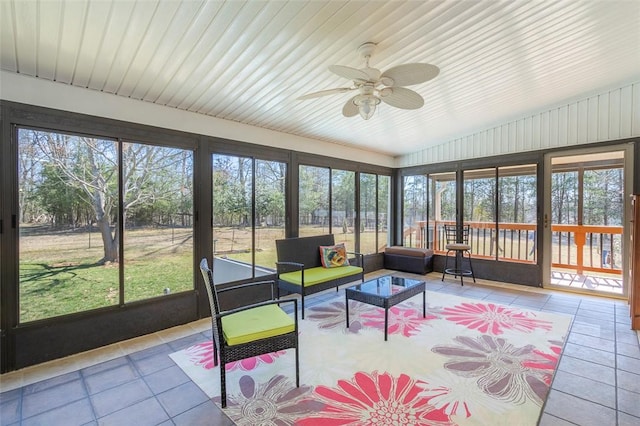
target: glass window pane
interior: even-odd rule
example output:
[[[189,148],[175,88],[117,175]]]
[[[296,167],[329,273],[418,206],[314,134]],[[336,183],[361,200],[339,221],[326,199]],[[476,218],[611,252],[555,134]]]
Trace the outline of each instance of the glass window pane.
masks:
[[[536,257],[537,190],[536,165],[521,165],[523,166],[499,167],[498,172],[499,218],[498,227],[499,231],[498,242],[499,247],[498,260],[514,260],[535,263]]]
[[[425,240],[423,232],[424,231],[427,217],[427,180],[425,175],[416,175],[414,176],[404,176],[404,189],[403,210],[404,214],[403,219],[403,238],[402,236],[403,245],[409,247],[422,247]]]
[[[124,246],[125,303],[193,289],[193,152],[180,149],[155,146],[137,143],[123,143]]]
[[[25,322],[119,304],[119,272],[115,263],[118,259],[117,220],[118,215],[117,142],[88,137],[82,137],[51,132],[19,129],[18,133],[19,145],[19,280],[19,322]]]
[[[390,190],[391,180],[390,176],[382,176],[378,175],[378,227],[377,252],[384,252],[384,249],[390,244],[389,225],[389,218],[391,217],[390,206],[391,206],[390,199]]]
[[[584,170],[584,184],[583,194],[584,200],[583,225],[608,226],[623,226],[624,200],[624,171],[623,167],[606,167],[590,170]]]
[[[577,224],[578,218],[578,173],[575,171],[569,171],[567,172],[553,172],[551,180],[552,180],[551,194],[552,200],[552,224]]]
[[[256,209],[255,252],[256,276],[272,273],[277,259],[275,247],[275,240],[285,238],[285,193],[286,163],[270,161],[256,160]]]
[[[376,214],[378,206],[376,202],[377,184],[375,174],[360,173],[360,246],[359,251],[364,254],[377,253],[376,240],[377,235],[376,232],[378,224],[378,218]]]
[[[432,246],[436,251],[443,252],[445,247],[444,230],[444,224],[455,224],[456,220],[456,175],[453,171],[447,173],[429,174],[429,203],[430,209],[434,211],[428,216],[433,217],[433,225],[428,227],[433,230],[429,232],[433,234],[433,241]]]
[[[498,240],[496,224],[496,208],[495,204],[496,188],[496,169],[464,170],[464,199],[463,218],[464,224],[469,224],[471,228],[470,235],[471,253],[477,257],[488,257],[495,258],[498,252],[504,251]]]
[[[307,236],[322,235],[330,233],[329,220],[329,183],[330,169],[324,168],[301,165],[299,168],[299,237]]]
[[[242,157],[213,154],[212,159],[212,169],[213,177],[212,190],[214,276],[214,282],[220,283],[252,278],[253,273],[252,249],[253,245],[252,214],[252,159]]]
[[[617,167],[613,165],[605,166],[596,164],[593,169],[584,171],[583,196],[583,222],[586,238],[583,259],[583,265],[588,267],[617,269],[621,268],[623,256],[623,243],[624,187],[624,169],[622,165]]]
[[[331,214],[332,222],[332,226],[331,231],[334,235],[336,243],[340,242],[344,242],[348,251],[355,251],[355,231],[354,227],[355,211],[355,172],[342,170],[332,170],[331,176],[332,180],[332,210]]]

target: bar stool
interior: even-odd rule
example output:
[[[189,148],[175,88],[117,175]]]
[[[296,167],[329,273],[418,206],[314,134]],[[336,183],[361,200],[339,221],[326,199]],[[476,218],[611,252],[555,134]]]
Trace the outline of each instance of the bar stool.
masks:
[[[461,285],[464,285],[463,280],[463,276],[472,276],[474,283],[476,282],[471,260],[471,246],[469,243],[470,225],[460,226],[444,224],[446,245],[445,248],[447,251],[445,258],[445,265],[443,271],[442,282],[446,274],[454,275],[454,278],[460,277]],[[452,251],[455,255],[455,263],[454,268],[448,268],[449,255]],[[462,264],[464,257],[464,253],[468,254],[469,269],[463,269]]]

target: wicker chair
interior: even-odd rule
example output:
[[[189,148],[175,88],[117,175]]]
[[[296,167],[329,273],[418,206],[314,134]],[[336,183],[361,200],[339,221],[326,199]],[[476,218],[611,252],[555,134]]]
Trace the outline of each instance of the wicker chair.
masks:
[[[463,276],[471,276],[476,283],[471,260],[471,246],[469,243],[470,225],[463,225],[459,227],[452,225],[445,224],[444,226],[446,243],[445,248],[447,251],[445,258],[445,265],[443,269],[442,282],[446,274],[454,275],[454,278],[460,277],[460,281],[462,286],[464,285],[463,280]],[[449,255],[452,251],[455,256],[454,262],[455,266],[448,269]],[[469,269],[462,269],[462,263],[465,252],[468,256]]]
[[[200,263],[200,269],[204,278],[209,299],[212,316],[213,348],[214,352],[214,365],[218,366],[218,350],[220,359],[221,399],[222,408],[226,408],[226,363],[287,349],[295,348],[296,386],[299,387],[299,362],[297,299],[279,300],[274,300],[275,282],[271,281],[258,282],[217,290],[214,285],[212,272],[208,265],[207,259],[203,258]],[[271,300],[257,303],[226,311],[220,311],[218,299],[218,293],[260,285],[271,285]],[[286,303],[293,303],[293,319],[278,306]]]

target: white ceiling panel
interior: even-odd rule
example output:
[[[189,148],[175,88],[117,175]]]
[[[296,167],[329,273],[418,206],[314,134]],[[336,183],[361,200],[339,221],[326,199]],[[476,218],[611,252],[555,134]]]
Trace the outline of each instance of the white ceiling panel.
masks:
[[[290,1],[122,0],[0,0],[0,65],[3,70],[141,100],[222,119],[392,155],[408,154],[536,111],[624,83],[640,81],[640,2],[632,0],[592,1],[430,1],[294,0]],[[354,92],[298,101],[300,95],[338,87],[351,87],[351,82],[327,70],[333,63],[361,69],[365,64],[356,49],[365,42],[378,43],[370,64],[381,71],[403,63],[419,62],[435,64],[442,70],[436,79],[410,87],[426,100],[419,110],[400,110],[382,103],[371,120],[343,117],[341,111]]]

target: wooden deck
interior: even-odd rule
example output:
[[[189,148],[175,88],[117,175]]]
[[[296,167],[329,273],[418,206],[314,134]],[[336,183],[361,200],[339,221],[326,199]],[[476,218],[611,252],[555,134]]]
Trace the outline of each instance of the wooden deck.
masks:
[[[620,274],[593,274],[585,275],[578,274],[572,271],[553,270],[551,276],[551,284],[577,290],[593,291],[618,295],[623,295],[623,282]]]

